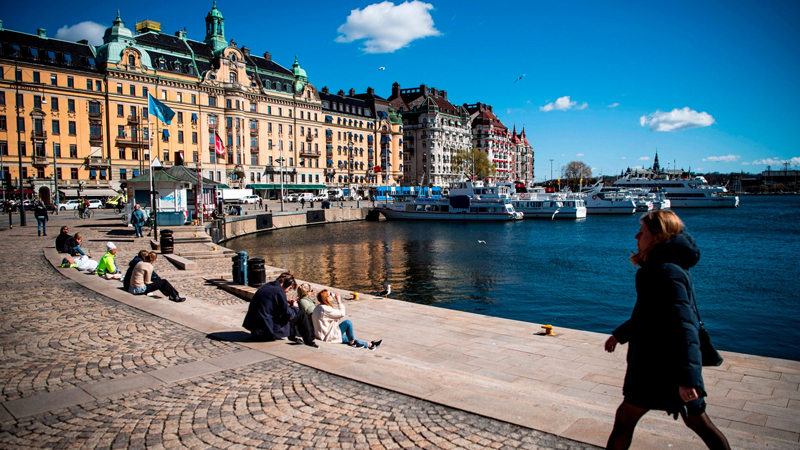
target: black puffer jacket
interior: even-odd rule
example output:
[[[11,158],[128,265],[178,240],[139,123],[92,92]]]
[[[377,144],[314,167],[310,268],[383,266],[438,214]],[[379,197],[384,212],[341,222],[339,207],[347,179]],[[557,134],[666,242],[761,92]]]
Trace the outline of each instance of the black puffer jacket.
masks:
[[[698,334],[698,324],[695,312],[695,296],[691,274],[688,269],[696,265],[700,257],[700,252],[691,236],[683,232],[668,241],[657,245],[650,251],[647,262],[636,273],[637,300],[631,318],[612,333],[620,343],[628,343],[627,368],[623,389],[626,401],[641,408],[664,410],[674,414],[684,408],[677,389],[681,386],[696,388],[701,399],[706,395],[702,378],[702,368]]]

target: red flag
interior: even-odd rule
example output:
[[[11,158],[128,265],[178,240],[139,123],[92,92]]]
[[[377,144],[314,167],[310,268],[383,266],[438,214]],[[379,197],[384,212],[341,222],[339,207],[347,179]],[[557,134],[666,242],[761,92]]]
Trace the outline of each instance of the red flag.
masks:
[[[225,155],[225,148],[221,139],[217,133],[215,131],[215,149],[217,154],[220,155]]]

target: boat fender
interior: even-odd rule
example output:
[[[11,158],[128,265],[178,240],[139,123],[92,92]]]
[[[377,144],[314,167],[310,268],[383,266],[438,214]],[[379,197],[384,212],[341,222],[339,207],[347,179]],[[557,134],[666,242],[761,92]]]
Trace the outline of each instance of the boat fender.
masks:
[[[593,200],[596,200],[597,198],[596,194],[595,196],[594,194],[592,197]]]

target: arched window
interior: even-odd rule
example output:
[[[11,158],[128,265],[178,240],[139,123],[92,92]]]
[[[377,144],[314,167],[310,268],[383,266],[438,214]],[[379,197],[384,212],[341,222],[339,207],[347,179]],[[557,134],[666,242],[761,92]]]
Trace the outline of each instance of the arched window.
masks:
[[[274,90],[280,91],[281,89],[281,84],[279,82],[275,82],[274,85]]]
[[[237,76],[235,72],[231,71],[229,75],[230,79],[230,83],[236,83],[237,81]]]
[[[195,73],[194,66],[190,64],[190,65],[187,66],[188,72],[190,74],[194,75]]]
[[[135,66],[136,64],[136,59],[135,55],[131,53],[131,54],[128,55],[128,64],[131,66]]]
[[[181,62],[176,60],[173,65],[175,71],[181,72]]]
[[[236,55],[232,53],[231,52],[230,58],[231,62],[236,62]]]

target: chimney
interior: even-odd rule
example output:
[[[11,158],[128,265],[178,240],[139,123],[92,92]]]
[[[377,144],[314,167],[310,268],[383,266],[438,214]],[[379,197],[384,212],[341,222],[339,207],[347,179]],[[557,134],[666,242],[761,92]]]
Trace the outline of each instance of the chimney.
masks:
[[[321,92],[325,94],[329,94],[329,88],[326,86],[323,87]]]
[[[263,56],[267,61],[271,61],[271,54],[269,52],[265,52]]]
[[[81,40],[77,41],[78,44],[87,45],[88,45],[88,40],[86,39]]]
[[[184,30],[180,30],[175,32],[175,36],[182,40],[186,40],[186,31]]]
[[[438,97],[438,91],[435,87],[430,89],[430,92],[433,97]]]
[[[345,94],[344,90],[339,90],[337,93],[338,96],[343,97],[345,96]]]
[[[367,90],[367,94],[373,96],[374,96],[374,88],[368,87]]]
[[[488,105],[488,108],[490,112],[493,112],[493,107],[492,105]]]
[[[351,88],[349,91],[349,96],[351,97],[355,96],[356,93],[354,88]]]
[[[250,49],[245,46],[244,45],[241,49],[241,50],[245,56],[246,55],[249,56],[250,54]]]
[[[420,86],[420,90],[423,96],[428,96],[429,94],[429,89],[426,84],[421,84]]]
[[[441,90],[440,93],[441,96],[446,100],[447,100],[447,91],[445,90]]]
[[[394,98],[400,97],[400,84],[396,82],[392,84],[392,93],[391,97]]]
[[[43,28],[38,28],[37,31],[38,37],[43,38],[47,38],[46,34],[46,30]],[[0,23],[0,25],[0,30],[2,27]]]

